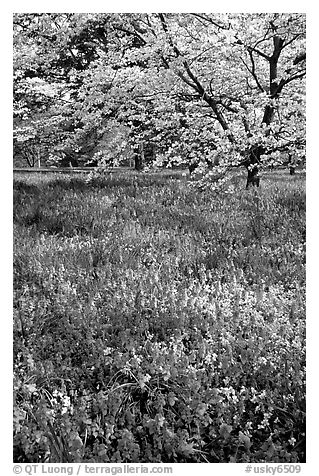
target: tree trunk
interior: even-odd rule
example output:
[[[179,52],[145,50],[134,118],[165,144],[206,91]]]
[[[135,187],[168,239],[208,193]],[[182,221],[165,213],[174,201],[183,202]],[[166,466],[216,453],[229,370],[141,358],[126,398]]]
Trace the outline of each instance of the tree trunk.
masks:
[[[134,156],[134,166],[135,170],[139,171],[143,170],[143,164],[141,156],[137,153]]]
[[[290,166],[289,169],[290,175],[294,175],[295,173],[295,166]]]
[[[195,171],[198,166],[198,163],[190,163],[188,166],[189,171],[190,175]]]
[[[72,151],[71,151],[68,150],[63,152],[63,157],[61,161],[61,166],[64,167],[70,167],[70,166],[74,167],[78,167],[78,160],[75,153]]]
[[[249,188],[250,185],[259,187],[260,183],[259,171],[257,166],[253,166],[253,168],[248,168],[247,171],[248,172],[246,185],[246,189]]]
[[[143,143],[140,143],[138,146],[136,151],[134,155],[134,166],[135,170],[140,171],[144,169],[144,150]]]
[[[29,166],[29,167],[33,167],[35,166],[35,162],[34,158],[31,154],[25,153],[24,156],[25,157],[27,162]]]
[[[259,168],[260,158],[263,153],[263,147],[259,146],[250,150],[249,156],[245,164],[244,164],[247,170],[247,175],[246,190],[250,185],[254,186],[259,187],[260,183]]]

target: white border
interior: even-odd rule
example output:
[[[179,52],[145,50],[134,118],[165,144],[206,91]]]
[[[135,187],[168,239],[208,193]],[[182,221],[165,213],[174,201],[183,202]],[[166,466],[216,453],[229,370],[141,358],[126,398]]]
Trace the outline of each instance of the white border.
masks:
[[[269,1],[262,3],[225,1],[214,4],[210,2],[161,1],[157,3],[143,2],[131,2],[118,0],[112,4],[105,1],[94,1],[86,2],[58,0],[54,2],[28,1],[14,1],[1,6],[0,18],[1,76],[1,140],[2,175],[0,194],[2,235],[1,252],[1,323],[2,327],[1,338],[1,377],[2,389],[1,394],[2,424],[1,461],[9,468],[3,469],[3,474],[12,474],[12,440],[11,436],[12,420],[12,337],[12,198],[12,52],[12,12],[19,12],[139,12],[208,12],[213,11],[217,13],[230,12],[294,12],[307,13],[307,165],[307,464],[303,466],[301,474],[314,475],[316,471],[318,431],[318,371],[317,367],[318,351],[318,323],[319,317],[316,295],[319,291],[318,266],[318,231],[319,217],[318,213],[319,165],[318,135],[319,129],[318,110],[319,112],[318,95],[319,76],[318,69],[318,42],[319,17],[315,9],[315,2],[285,1]],[[212,464],[190,465],[174,465],[174,475],[198,470],[203,474],[234,474],[244,474],[244,466],[218,464],[212,468]]]

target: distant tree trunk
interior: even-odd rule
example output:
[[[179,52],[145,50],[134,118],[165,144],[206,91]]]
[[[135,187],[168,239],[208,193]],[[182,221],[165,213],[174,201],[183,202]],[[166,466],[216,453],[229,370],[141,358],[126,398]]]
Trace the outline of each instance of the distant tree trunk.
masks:
[[[70,166],[74,167],[78,167],[79,163],[77,158],[76,153],[71,150],[64,150],[63,152],[63,156],[61,162],[61,167],[70,167]]]
[[[134,166],[135,170],[140,171],[144,169],[144,150],[143,143],[141,143],[136,147],[134,157]]]
[[[35,165],[34,155],[33,157],[30,153],[30,156],[28,153],[24,153],[26,154],[23,154],[26,159],[27,163],[28,163],[29,167],[34,167]]]
[[[260,183],[259,171],[257,166],[253,166],[253,168],[248,168],[247,172],[248,172],[246,185],[246,189],[249,188],[250,185],[259,187]]]
[[[194,171],[195,171],[198,166],[198,163],[190,163],[188,166],[188,168],[191,175]]]
[[[291,165],[289,168],[290,175],[294,175],[295,173],[295,166]]]
[[[292,153],[291,152],[288,154],[289,160],[288,162],[289,170],[290,175],[294,175],[295,174],[295,170],[296,166],[294,162],[294,158]]]
[[[29,167],[35,167],[36,161],[36,155],[34,150],[32,146],[24,145],[26,146],[21,146],[21,149],[19,149],[19,154],[26,160]]]
[[[243,165],[245,165],[247,169],[247,173],[246,190],[250,185],[259,187],[260,183],[259,168],[260,158],[264,151],[262,147],[259,146],[255,148],[252,148],[249,154],[249,156],[245,164]]]
[[[155,148],[154,144],[150,141],[143,143],[143,156],[144,164],[153,164],[153,163],[155,159]]]
[[[134,155],[134,166],[135,170],[139,171],[143,170],[144,166],[143,164],[143,160],[140,154],[138,154],[138,153]]]

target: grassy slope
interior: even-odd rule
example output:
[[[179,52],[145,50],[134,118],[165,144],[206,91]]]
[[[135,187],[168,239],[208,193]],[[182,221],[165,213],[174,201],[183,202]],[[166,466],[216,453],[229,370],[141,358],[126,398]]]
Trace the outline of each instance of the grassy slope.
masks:
[[[14,250],[15,298],[14,319],[16,408],[15,413],[15,461],[185,462],[270,461],[289,462],[304,461],[305,259],[305,177],[273,173],[266,177],[259,192],[244,189],[241,183],[234,194],[214,197],[190,190],[185,179],[155,176],[121,175],[87,183],[85,179],[49,176],[16,178],[14,186]]]

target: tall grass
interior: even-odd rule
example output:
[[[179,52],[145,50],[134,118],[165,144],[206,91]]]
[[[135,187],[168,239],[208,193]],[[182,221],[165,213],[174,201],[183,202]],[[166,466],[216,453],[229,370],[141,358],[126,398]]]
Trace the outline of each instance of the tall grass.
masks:
[[[14,457],[16,462],[64,461],[119,462],[299,462],[305,460],[305,189],[303,176],[281,175],[267,175],[260,190],[244,190],[240,181],[235,193],[224,196],[196,192],[183,177],[132,174],[90,179],[45,177],[17,177],[14,184],[14,333],[15,415]]]

